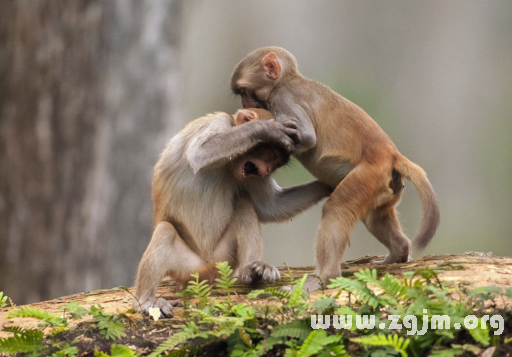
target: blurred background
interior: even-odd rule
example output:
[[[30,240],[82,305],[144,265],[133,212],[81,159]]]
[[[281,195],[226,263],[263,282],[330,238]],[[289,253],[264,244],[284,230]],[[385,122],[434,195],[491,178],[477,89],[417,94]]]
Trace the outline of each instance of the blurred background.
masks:
[[[136,268],[152,234],[152,210],[150,192],[152,168],[166,142],[188,122],[211,111],[235,112],[241,104],[229,91],[229,79],[234,66],[249,52],[261,46],[276,45],[285,47],[297,57],[301,74],[324,83],[363,108],[384,128],[402,153],[425,169],[437,193],[441,210],[441,225],[433,241],[423,254],[491,251],[498,255],[512,255],[512,1],[498,1],[317,1],[295,0],[267,1],[91,0],[87,1],[21,0],[0,2],[0,290],[21,304],[88,290],[133,284]],[[314,265],[314,239],[320,220],[321,204],[289,223],[264,225],[265,259],[273,264]],[[358,223],[343,259],[348,260],[368,254],[386,254],[385,248]],[[399,210],[406,234],[413,238],[419,226],[421,205],[413,188],[408,182]],[[294,162],[275,174],[281,185],[291,185],[313,179],[298,163]]]

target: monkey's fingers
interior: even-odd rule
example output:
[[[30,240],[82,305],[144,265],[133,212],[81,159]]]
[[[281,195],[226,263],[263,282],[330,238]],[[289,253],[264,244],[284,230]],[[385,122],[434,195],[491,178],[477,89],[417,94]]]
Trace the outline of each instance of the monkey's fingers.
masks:
[[[295,145],[299,144],[300,140],[295,122],[294,122],[290,120],[284,122],[283,125],[285,127],[284,132],[285,130],[286,135],[292,139]]]
[[[295,122],[291,120],[287,120],[282,123],[285,127],[292,129],[297,129],[297,126]]]

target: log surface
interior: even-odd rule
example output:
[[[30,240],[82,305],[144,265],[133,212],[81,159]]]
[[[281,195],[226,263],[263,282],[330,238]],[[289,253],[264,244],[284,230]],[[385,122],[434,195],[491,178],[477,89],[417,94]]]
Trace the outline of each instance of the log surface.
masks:
[[[490,253],[469,252],[461,255],[430,255],[406,263],[385,265],[372,264],[371,262],[383,257],[367,256],[355,260],[342,263],[343,276],[350,276],[361,269],[370,268],[377,269],[379,276],[388,272],[400,278],[406,272],[429,267],[435,270],[440,270],[439,277],[441,281],[449,282],[470,289],[480,286],[499,286],[506,289],[512,287],[512,257],[496,257]],[[125,312],[131,308],[132,296],[123,290],[115,289],[108,289],[81,293],[62,297],[57,299],[35,303],[25,306],[34,306],[47,311],[57,313],[62,313],[62,308],[72,301],[76,301],[85,308],[90,308],[91,305],[101,304],[106,311],[113,312]],[[39,321],[23,318],[7,319],[7,313],[10,308],[0,309],[0,330],[5,326],[19,326],[25,328],[36,328]],[[166,299],[173,300],[179,298],[174,294],[178,291],[178,287],[173,281],[165,281],[159,288],[157,294]],[[269,285],[261,284],[248,286],[243,284],[236,284],[234,290],[238,296],[234,299],[241,302],[249,291]],[[301,277],[305,273],[314,274],[314,267],[292,267],[292,271],[295,278]],[[211,296],[223,296],[222,290],[213,288]],[[272,285],[276,286],[288,284],[288,279],[284,278]],[[288,268],[279,268],[283,277],[288,273]],[[0,332],[0,337],[6,337],[11,334]],[[313,299],[315,294],[311,294]]]

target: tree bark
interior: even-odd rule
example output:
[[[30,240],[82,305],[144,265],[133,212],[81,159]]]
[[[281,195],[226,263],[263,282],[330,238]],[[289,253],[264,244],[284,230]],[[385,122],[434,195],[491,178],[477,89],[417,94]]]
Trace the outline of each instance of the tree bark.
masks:
[[[32,302],[75,292],[131,283],[138,260],[150,237],[152,226],[150,194],[152,167],[169,136],[182,126],[179,109],[179,65],[181,0],[56,1],[52,0],[0,1],[0,289],[20,303]]]

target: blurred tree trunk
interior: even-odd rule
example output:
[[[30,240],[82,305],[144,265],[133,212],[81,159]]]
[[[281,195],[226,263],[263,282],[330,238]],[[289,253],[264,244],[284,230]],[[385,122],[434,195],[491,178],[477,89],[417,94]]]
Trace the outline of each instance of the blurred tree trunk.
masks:
[[[0,2],[0,289],[13,298],[16,303],[30,302],[80,291],[131,283],[140,256],[150,238],[152,226],[150,195],[152,167],[169,136],[180,128],[178,83],[181,0],[138,0],[94,1],[19,0]]]

